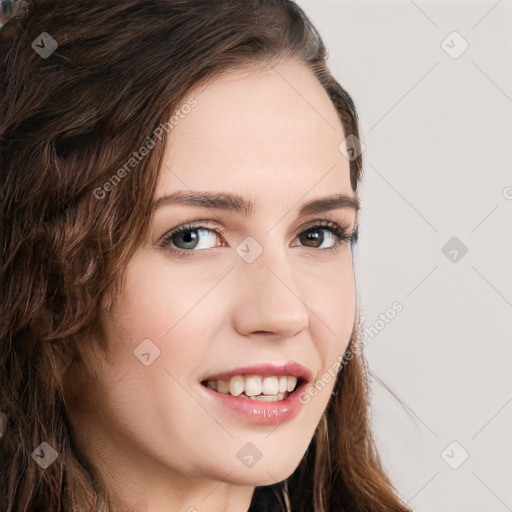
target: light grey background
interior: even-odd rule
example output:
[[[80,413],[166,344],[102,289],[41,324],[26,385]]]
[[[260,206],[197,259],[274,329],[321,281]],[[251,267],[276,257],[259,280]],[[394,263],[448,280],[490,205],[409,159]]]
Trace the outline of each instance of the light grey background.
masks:
[[[360,238],[356,254],[356,279],[366,327],[373,326],[365,351],[372,373],[372,424],[383,461],[402,498],[417,512],[504,512],[512,508],[512,174],[512,0],[488,1],[437,1],[297,0],[321,33],[328,49],[331,70],[354,99],[360,116],[365,175],[361,193],[362,204]],[[386,323],[376,322],[397,301],[404,309]],[[458,247],[442,248],[454,236],[469,249],[464,256]],[[401,398],[402,406],[389,390]]]

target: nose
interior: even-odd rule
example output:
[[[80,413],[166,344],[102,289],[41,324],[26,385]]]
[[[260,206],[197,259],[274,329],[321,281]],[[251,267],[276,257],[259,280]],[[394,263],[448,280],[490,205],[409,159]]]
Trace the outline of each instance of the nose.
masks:
[[[278,337],[293,337],[308,327],[309,323],[309,310],[296,283],[296,277],[288,261],[284,255],[277,257],[269,257],[269,250],[265,250],[257,260],[249,264],[244,261],[238,261],[236,271],[236,306],[233,318],[235,328],[242,335],[264,333]]]

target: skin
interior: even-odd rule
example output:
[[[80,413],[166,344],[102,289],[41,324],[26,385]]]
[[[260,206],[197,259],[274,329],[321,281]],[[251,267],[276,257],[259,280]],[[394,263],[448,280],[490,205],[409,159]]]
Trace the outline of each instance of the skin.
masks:
[[[355,283],[350,243],[344,241],[335,252],[321,250],[336,245],[336,238],[323,228],[314,231],[325,238],[308,246],[301,235],[312,221],[326,219],[355,228],[358,214],[351,207],[299,218],[298,207],[311,199],[341,192],[354,197],[350,184],[349,162],[337,148],[345,137],[339,118],[324,89],[305,65],[292,61],[272,67],[233,72],[211,81],[193,94],[199,104],[173,128],[154,196],[155,200],[177,190],[222,191],[237,193],[254,202],[254,215],[247,219],[240,213],[173,204],[160,206],[154,214],[149,241],[138,249],[126,268],[122,289],[109,312],[103,311],[102,324],[112,354],[107,358],[89,343],[83,354],[84,364],[74,370],[68,387],[76,393],[70,400],[70,415],[76,438],[112,488],[113,499],[119,510],[182,512],[238,512],[248,509],[255,486],[272,484],[288,477],[299,465],[325,409],[334,383],[334,378],[292,420],[275,427],[256,424],[229,411],[207,396],[200,382],[208,375],[250,364],[271,361],[296,361],[307,366],[318,380],[346,349],[355,322]],[[197,232],[202,248],[180,255],[158,245],[172,229],[190,220],[204,220],[210,230]],[[134,356],[134,351],[143,339],[151,339],[161,354],[147,367]],[[250,235],[264,251],[253,263],[247,263],[234,250]],[[251,468],[245,467],[236,456],[238,451],[249,441],[262,452],[262,458]],[[174,250],[187,250],[188,245],[179,237]],[[225,228],[223,234],[215,235],[217,227]]]

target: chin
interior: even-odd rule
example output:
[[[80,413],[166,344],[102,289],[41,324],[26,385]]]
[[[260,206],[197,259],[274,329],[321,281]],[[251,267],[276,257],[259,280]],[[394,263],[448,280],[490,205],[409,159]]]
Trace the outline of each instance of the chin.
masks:
[[[256,487],[272,485],[282,481],[289,477],[295,470],[297,466],[293,465],[287,465],[286,467],[274,468],[263,467],[258,470],[254,467],[249,469],[241,468],[237,468],[228,476],[228,481],[233,484],[245,486],[252,486]],[[225,479],[225,474],[219,478]]]
[[[297,458],[298,451],[290,447],[287,451],[295,456],[284,458],[282,452],[275,456],[271,455],[263,457],[251,467],[244,467],[241,463],[235,468],[226,468],[227,470],[223,476],[231,470],[233,471],[229,477],[229,481],[241,485],[262,486],[271,485],[284,480],[293,474],[302,460],[302,456]]]

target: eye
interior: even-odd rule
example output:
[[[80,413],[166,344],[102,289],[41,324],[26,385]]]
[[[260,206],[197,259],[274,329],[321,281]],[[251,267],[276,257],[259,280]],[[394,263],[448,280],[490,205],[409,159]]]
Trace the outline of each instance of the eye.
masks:
[[[218,225],[214,228],[199,224],[183,224],[166,235],[160,243],[160,246],[169,250],[178,256],[196,256],[199,251],[227,245],[222,241],[220,245],[215,245],[216,240],[224,233],[224,229]],[[313,223],[305,228],[297,237],[303,246],[322,251],[331,251],[336,252],[342,244],[348,242],[352,245],[357,244],[358,232],[357,226],[351,233],[347,225],[340,225],[334,221],[322,220]]]
[[[305,245],[309,247],[320,249],[330,249],[334,247],[337,242],[335,235],[333,231],[329,229],[323,228],[321,229],[317,228],[309,231],[301,235],[301,240],[305,240]],[[321,247],[326,241],[328,246],[329,247]],[[320,241],[320,246],[316,245]]]
[[[299,235],[299,239],[307,247],[312,247],[316,249],[332,251],[337,251],[344,242],[350,242],[351,245],[356,245],[358,236],[357,227],[350,233],[347,225],[341,226],[335,222],[324,220],[308,227]],[[321,247],[326,243],[328,247]]]
[[[173,230],[163,241],[164,246],[169,247],[173,246],[178,247],[178,252],[184,252],[199,249],[204,249],[213,248],[207,245],[213,243],[220,233],[219,232],[205,226],[199,226],[183,225]]]

